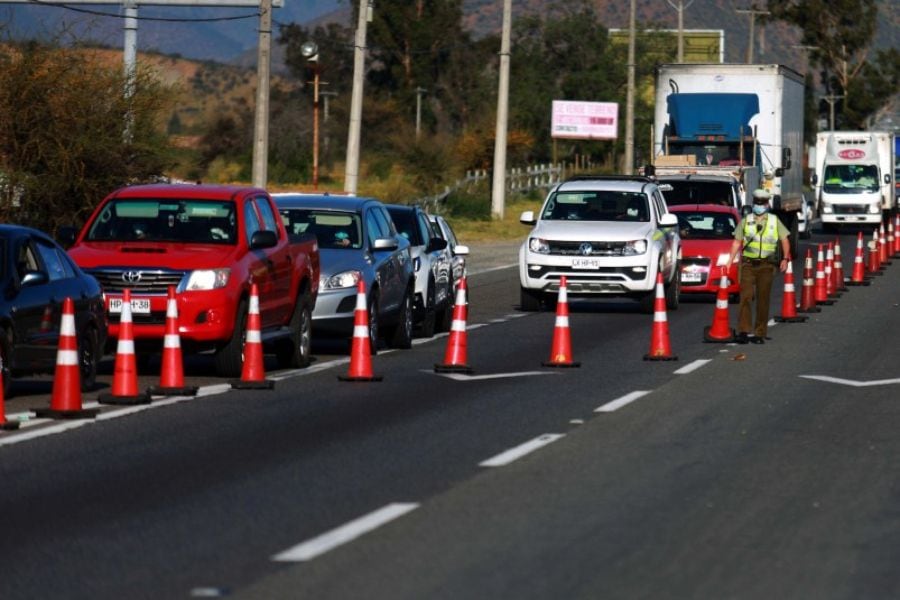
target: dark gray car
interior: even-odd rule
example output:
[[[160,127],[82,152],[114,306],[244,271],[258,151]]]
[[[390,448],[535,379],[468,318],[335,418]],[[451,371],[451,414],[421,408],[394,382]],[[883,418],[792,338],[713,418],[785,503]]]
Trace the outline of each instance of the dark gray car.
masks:
[[[320,252],[320,280],[319,293],[313,313],[313,337],[352,337],[358,281],[365,281],[370,336],[374,352],[382,335],[391,347],[408,348],[412,345],[414,278],[409,242],[397,232],[381,201],[369,198],[291,193],[272,194],[289,235],[294,236],[312,233],[317,236]]]

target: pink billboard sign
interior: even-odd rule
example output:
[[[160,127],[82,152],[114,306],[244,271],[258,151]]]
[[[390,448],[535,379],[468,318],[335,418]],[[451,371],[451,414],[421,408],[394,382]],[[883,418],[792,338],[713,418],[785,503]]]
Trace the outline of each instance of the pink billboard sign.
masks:
[[[552,138],[612,140],[617,138],[618,120],[618,103],[573,101],[565,101],[553,100],[552,105],[552,113],[551,134]]]

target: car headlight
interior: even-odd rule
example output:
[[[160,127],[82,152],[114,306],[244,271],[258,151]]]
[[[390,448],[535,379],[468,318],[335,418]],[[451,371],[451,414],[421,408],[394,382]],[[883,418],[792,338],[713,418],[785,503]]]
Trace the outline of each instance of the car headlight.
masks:
[[[356,287],[361,278],[361,272],[357,270],[351,270],[339,273],[327,278],[323,278],[320,283],[320,287],[325,290],[341,289],[345,288]]]
[[[540,238],[529,238],[529,249],[533,252],[541,254],[548,254],[550,253],[548,241]]]
[[[421,266],[421,258],[416,256],[413,260],[413,270],[414,272],[418,272],[420,270]]]
[[[823,201],[822,208],[822,212],[828,214],[829,214],[833,213],[833,207],[828,203],[824,203]]]
[[[230,277],[230,269],[226,268],[224,269],[202,270],[192,271],[184,288],[187,291],[197,291],[219,289],[226,286]]]
[[[878,214],[881,210],[879,203],[871,203],[867,211],[871,214]]]
[[[642,239],[626,242],[626,243],[623,249],[623,256],[629,256],[642,254],[647,251],[648,245],[647,240]]]

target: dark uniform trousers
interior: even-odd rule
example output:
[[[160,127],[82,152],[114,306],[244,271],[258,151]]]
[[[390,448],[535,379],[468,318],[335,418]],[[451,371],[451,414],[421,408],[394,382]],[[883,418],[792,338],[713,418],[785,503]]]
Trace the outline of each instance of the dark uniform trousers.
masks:
[[[740,300],[739,323],[738,331],[762,337],[766,337],[769,315],[771,290],[776,270],[776,264],[768,259],[749,259],[745,257],[741,261],[740,276]],[[756,299],[755,327],[753,323],[753,304]]]

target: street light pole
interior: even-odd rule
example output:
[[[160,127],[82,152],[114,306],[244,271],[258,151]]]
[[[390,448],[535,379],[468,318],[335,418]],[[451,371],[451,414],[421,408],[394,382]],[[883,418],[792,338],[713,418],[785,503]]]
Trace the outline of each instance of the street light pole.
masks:
[[[633,174],[634,164],[634,116],[635,94],[635,40],[636,0],[630,0],[629,29],[627,76],[625,139],[625,151],[624,174],[629,175]]]
[[[367,25],[374,0],[360,0],[356,34],[354,48],[354,65],[350,115],[345,170],[345,182],[344,191],[352,195],[357,194],[360,156],[360,142],[364,78],[365,70],[365,60]]]
[[[313,110],[313,150],[312,181],[314,190],[318,190],[319,168],[319,89],[320,71],[318,59],[318,47],[314,42],[308,41],[301,46],[301,53],[307,60],[313,71],[313,85],[314,89]]]
[[[260,5],[259,44],[257,65],[258,77],[257,81],[252,170],[252,180],[254,185],[258,187],[265,187],[267,180],[269,106],[270,64],[272,13],[272,0],[261,0]]]
[[[508,117],[509,80],[510,60],[511,0],[504,0],[503,8],[498,90],[498,99],[496,121],[495,146],[493,168],[491,210],[492,216],[498,219],[503,219],[505,208],[506,164]]]
[[[835,131],[835,105],[839,99],[844,98],[844,95],[838,95],[830,94],[822,97],[829,104],[830,114],[830,131]]]

